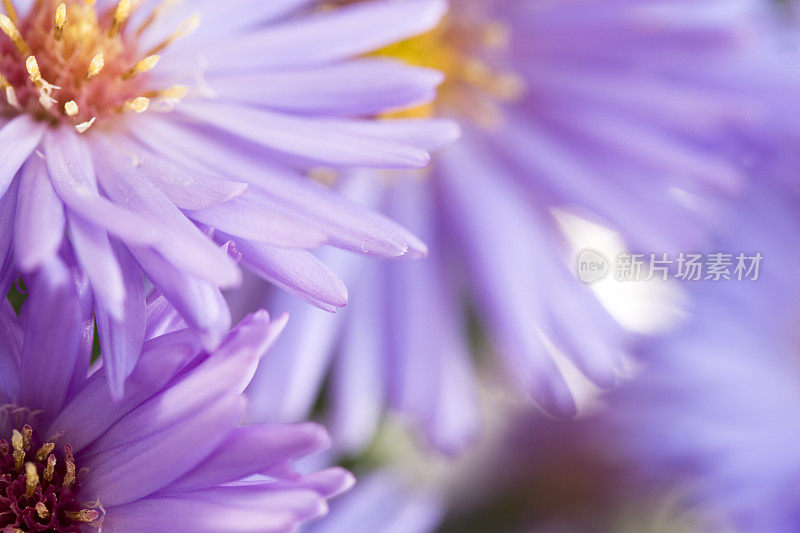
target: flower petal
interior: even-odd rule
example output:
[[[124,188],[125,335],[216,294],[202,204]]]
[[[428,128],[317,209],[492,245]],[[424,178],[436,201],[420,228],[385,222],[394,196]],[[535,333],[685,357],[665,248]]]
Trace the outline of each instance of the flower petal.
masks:
[[[151,494],[180,476],[202,461],[222,442],[241,415],[243,408],[243,398],[236,393],[225,396],[183,418],[155,433],[148,433],[151,429],[148,423],[127,433],[128,443],[113,449],[104,449],[101,444],[103,437],[97,444],[99,451],[93,448],[88,457],[82,457],[82,463],[89,470],[83,481],[82,493],[99,496],[104,506],[111,507],[132,502]],[[116,427],[126,421],[127,416],[109,431],[114,432]]]
[[[63,127],[46,132],[44,143],[47,160],[47,165],[55,191],[68,206],[87,220],[106,230],[130,244],[150,244],[155,242],[159,235],[158,229],[147,220],[115,205],[99,195],[89,149],[85,142],[74,132]]]
[[[81,307],[72,276],[64,264],[56,258],[41,267],[36,275],[29,278],[30,295],[22,309],[25,331],[20,372],[20,404],[32,409],[41,409],[48,414],[57,413],[65,400],[75,368],[82,328]]]
[[[47,260],[55,256],[64,238],[66,222],[62,203],[53,189],[44,161],[38,157],[31,157],[20,172],[15,229],[15,254],[17,265],[23,273],[32,272]]]
[[[44,124],[31,118],[28,114],[23,114],[4,125],[0,131],[0,144],[3,148],[3,156],[0,160],[0,197],[4,194],[19,169],[38,145],[44,132]]]
[[[122,399],[124,383],[133,370],[139,358],[144,341],[145,325],[145,304],[143,275],[141,269],[127,250],[118,243],[113,243],[120,266],[125,290],[125,299],[122,320],[114,319],[101,305],[96,311],[96,316],[104,370],[109,377],[108,382],[112,397],[116,400]]]

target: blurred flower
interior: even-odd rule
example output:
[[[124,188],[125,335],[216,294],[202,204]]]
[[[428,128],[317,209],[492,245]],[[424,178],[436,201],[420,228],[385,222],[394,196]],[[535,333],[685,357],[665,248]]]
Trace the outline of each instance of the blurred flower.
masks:
[[[245,402],[242,393],[261,358],[285,324],[285,318],[272,322],[263,310],[247,318],[225,338],[215,352],[204,352],[200,341],[188,328],[178,328],[175,314],[159,314],[164,334],[149,338],[122,398],[113,402],[104,372],[88,372],[93,336],[90,301],[85,282],[75,284],[76,274],[57,259],[46,262],[28,282],[31,290],[19,319],[6,301],[0,305],[0,503],[0,528],[4,531],[38,531],[79,532],[101,527],[104,532],[156,531],[197,532],[283,532],[292,530],[298,522],[325,514],[326,499],[352,485],[348,472],[335,468],[300,476],[294,469],[292,461],[330,444],[325,430],[313,424],[239,426]]]
[[[781,67],[766,31],[765,5],[754,1],[627,0],[456,2],[441,25],[427,34],[385,48],[378,53],[444,71],[448,77],[435,104],[398,112],[400,116],[436,114],[461,120],[464,139],[442,153],[431,172],[387,176],[383,190],[354,193],[404,223],[431,246],[428,261],[375,267],[341,256],[336,265],[350,282],[354,316],[332,318],[292,305],[295,331],[290,330],[253,381],[251,415],[254,420],[293,420],[306,416],[316,397],[309,383],[321,385],[329,367],[334,439],[353,451],[369,442],[385,405],[399,411],[421,425],[427,438],[443,451],[459,451],[474,436],[477,427],[471,354],[465,339],[465,303],[470,305],[514,385],[527,392],[550,414],[573,415],[577,406],[552,354],[561,352],[598,387],[612,387],[617,380],[628,338],[587,287],[575,280],[573,258],[561,228],[559,214],[576,215],[620,232],[630,247],[668,252],[696,247],[723,219],[723,206],[744,184],[749,157],[759,151],[745,142],[780,113],[770,107],[770,97],[791,85],[788,64]],[[278,294],[270,304],[281,309],[290,304]],[[342,189],[370,189],[344,181]]]
[[[336,533],[354,531],[367,531],[371,533],[431,533],[436,530],[443,511],[442,504],[429,494],[423,492],[415,493],[408,487],[404,485],[399,474],[387,470],[374,473],[360,480],[357,487],[332,505],[330,514],[326,518],[303,529],[303,533]]]
[[[241,272],[220,244],[235,240],[229,251],[260,276],[329,311],[346,304],[346,288],[331,271],[305,250],[327,244],[366,255],[384,257],[425,254],[425,245],[398,225],[342,199],[304,175],[317,167],[417,168],[429,164],[426,149],[454,136],[456,127],[445,122],[361,118],[431,99],[442,75],[428,69],[412,68],[389,60],[352,58],[434,27],[445,8],[440,0],[376,1],[336,11],[315,10],[307,0],[261,2],[237,0],[230,4],[206,0],[190,2],[90,2],[43,0],[0,16],[0,87],[3,91],[0,145],[5,155],[0,170],[0,260],[3,278],[34,271],[60,250],[66,229],[79,263],[90,279],[104,336],[133,337],[126,327],[138,294],[128,283],[142,272],[213,345],[231,324],[218,288],[237,285]],[[126,271],[115,245],[121,242],[135,258]]]
[[[758,282],[694,285],[694,317],[684,328],[657,342],[643,347],[640,354],[647,368],[641,377],[612,396],[610,413],[601,417],[622,463],[644,487],[676,487],[684,495],[683,505],[720,516],[735,531],[778,533],[796,531],[800,524],[800,498],[796,490],[800,479],[800,453],[796,444],[800,434],[796,408],[800,400],[800,359],[798,353],[797,321],[800,316],[800,288],[795,267],[800,259],[800,251],[794,244],[800,219],[796,195],[764,191],[762,184],[741,204],[736,223],[716,245],[723,249],[759,250],[764,256],[764,271]]]

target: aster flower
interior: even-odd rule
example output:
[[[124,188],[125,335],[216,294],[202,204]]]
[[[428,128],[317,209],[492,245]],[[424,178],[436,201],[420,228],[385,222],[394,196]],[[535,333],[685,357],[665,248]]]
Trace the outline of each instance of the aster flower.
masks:
[[[0,15],[0,144],[5,155],[0,170],[0,281],[33,272],[59,251],[66,233],[94,294],[102,337],[120,339],[134,358],[141,343],[141,328],[131,327],[142,308],[141,272],[213,346],[229,327],[230,318],[218,289],[236,285],[241,277],[235,259],[265,279],[329,311],[346,304],[346,288],[336,276],[306,250],[326,244],[377,258],[425,254],[425,245],[407,231],[383,217],[341,199],[305,176],[314,169],[352,167],[416,168],[428,164],[427,149],[457,133],[450,123],[413,120],[379,120],[365,117],[431,99],[442,75],[428,69],[411,68],[396,61],[360,57],[369,51],[434,27],[445,8],[441,0],[375,1],[337,11],[322,10],[313,1],[159,2],[43,0],[22,5],[5,2],[6,14]],[[136,360],[123,358],[126,366],[111,368],[116,396]]]
[[[0,530],[72,532],[101,530],[105,532],[155,531],[198,532],[289,532],[301,521],[325,514],[327,498],[347,488],[353,482],[348,472],[335,468],[302,475],[296,472],[291,461],[328,446],[325,430],[313,424],[240,426],[239,421],[244,409],[243,391],[263,355],[285,324],[285,317],[272,322],[264,311],[248,317],[223,339],[218,349],[208,354],[192,331],[182,326],[176,314],[152,313],[152,327],[165,332],[148,339],[122,398],[113,402],[106,375],[95,368],[88,372],[93,333],[90,299],[84,278],[57,259],[45,263],[27,282],[31,292],[19,319],[5,300],[0,307],[0,515]]]
[[[800,397],[800,372],[796,326],[800,289],[794,267],[800,258],[796,247],[786,245],[795,239],[798,219],[796,194],[753,191],[740,207],[740,215],[728,234],[716,244],[721,249],[758,250],[765,258],[758,282],[744,283],[709,283],[692,286],[693,319],[679,330],[638,351],[647,368],[637,380],[612,395],[610,411],[598,418],[619,454],[619,460],[632,475],[640,488],[668,490],[683,496],[682,504],[717,517],[733,531],[787,533],[800,528],[800,502],[796,489],[800,476],[800,456],[796,444],[800,431],[796,410]]]
[[[723,218],[724,206],[745,182],[743,139],[756,137],[778,112],[769,107],[771,88],[785,88],[794,77],[783,71],[761,25],[763,7],[759,2],[593,0],[568,2],[545,1],[453,2],[451,12],[436,30],[381,50],[379,55],[401,58],[412,64],[438,68],[448,75],[434,104],[403,111],[402,115],[454,117],[460,120],[464,138],[441,153],[430,172],[387,179],[384,193],[370,193],[373,203],[428,242],[432,253],[424,263],[389,265],[382,273],[353,260],[350,274],[360,285],[350,287],[359,320],[327,319],[312,311],[292,310],[297,324],[319,324],[316,336],[305,327],[289,333],[251,385],[253,419],[297,419],[307,415],[315,396],[307,390],[309,375],[321,384],[330,368],[336,431],[354,448],[369,441],[385,404],[420,424],[429,440],[445,451],[458,451],[474,436],[477,425],[471,355],[464,342],[464,301],[471,306],[512,384],[531,395],[548,413],[566,417],[577,412],[573,397],[552,354],[558,351],[597,386],[610,387],[617,383],[628,338],[587,287],[575,279],[571,254],[561,228],[559,213],[577,216],[619,231],[631,248],[667,252],[696,247]],[[302,359],[294,357],[297,350],[322,352]],[[278,295],[279,309],[287,302]]]

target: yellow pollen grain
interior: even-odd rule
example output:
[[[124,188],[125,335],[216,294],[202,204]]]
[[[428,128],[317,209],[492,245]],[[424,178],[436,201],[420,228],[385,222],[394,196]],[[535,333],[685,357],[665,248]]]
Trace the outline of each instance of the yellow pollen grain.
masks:
[[[93,57],[89,65],[87,75],[88,78],[91,78],[95,76],[103,69],[105,64],[104,59],[104,55],[101,53],[99,53]]]
[[[55,18],[55,26],[56,30],[60,33],[63,29],[66,23],[67,15],[67,7],[65,3],[61,3],[56,9]]]
[[[23,436],[18,430],[14,429],[12,432],[12,440],[11,438],[12,445],[15,451],[23,451],[24,447]]]
[[[41,83],[42,79],[40,70],[35,56],[32,55],[27,58],[26,63],[26,68],[32,81],[38,85]]]
[[[0,13],[0,29],[8,36],[19,51],[24,55],[28,56],[31,52],[30,48],[26,42],[25,42],[16,26],[9,16]]]
[[[36,466],[34,463],[29,462],[25,464],[26,480],[26,496],[30,498],[34,494],[37,487],[39,483],[39,478]]]
[[[46,520],[50,517],[50,513],[46,505],[42,502],[38,502],[35,506],[35,511],[36,509],[37,514],[41,519]]]
[[[156,66],[160,59],[160,55],[150,55],[141,60],[123,74],[123,79],[129,79],[139,74],[152,70]]]
[[[79,110],[78,106],[76,102],[71,100],[64,104],[64,110],[66,115],[70,117],[74,117],[78,114]]]
[[[127,103],[127,107],[137,113],[144,113],[148,108],[150,103],[150,99],[146,97],[138,97]]]

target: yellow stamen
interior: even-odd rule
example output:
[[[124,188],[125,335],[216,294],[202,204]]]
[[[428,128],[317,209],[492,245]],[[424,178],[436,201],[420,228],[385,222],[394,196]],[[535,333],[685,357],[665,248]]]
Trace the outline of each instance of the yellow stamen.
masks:
[[[37,461],[43,461],[51,454],[55,447],[55,443],[45,443],[37,452],[35,457]],[[75,106],[75,107],[77,111],[77,106]]]
[[[104,59],[104,55],[101,53],[99,53],[93,57],[88,68],[87,77],[91,78],[97,75],[103,69],[105,64]]]
[[[160,59],[160,55],[150,55],[141,60],[123,74],[123,79],[129,79],[137,75],[148,71],[152,69],[156,66]]]
[[[188,93],[188,87],[181,85],[176,85],[166,89],[146,92],[144,96],[151,99],[162,98],[172,100],[182,100]]]
[[[37,487],[39,483],[39,478],[36,466],[34,463],[27,462],[29,463],[25,463],[26,481],[26,496],[30,498],[34,494]]]
[[[24,449],[26,452],[30,448],[31,440],[33,433],[33,428],[29,425],[24,425],[22,430],[22,434]]]
[[[46,520],[50,517],[49,511],[46,505],[42,502],[38,502],[35,506],[35,509],[38,515],[41,519]]]
[[[100,515],[97,510],[89,509],[83,509],[78,512],[66,512],[67,517],[71,519],[76,521],[87,522],[92,522],[98,519]]]
[[[36,57],[32,55],[27,58],[26,63],[26,68],[29,74],[31,81],[38,87],[42,85],[42,78]]]
[[[71,460],[66,460],[66,470],[63,481],[63,487],[70,488],[74,484],[76,480],[75,469],[75,465]]]
[[[179,100],[184,98],[188,94],[189,88],[183,85],[176,85],[162,91],[161,97],[169,99],[175,99]]]
[[[46,482],[51,482],[54,473],[54,469],[57,461],[56,457],[52,453],[47,457],[47,461],[43,476]]]
[[[23,451],[24,445],[22,434],[18,430],[14,429],[12,432],[12,437],[11,441],[13,448],[17,451]]]
[[[137,113],[144,113],[148,108],[150,103],[150,99],[146,97],[138,97],[126,103],[126,107],[131,110]]]
[[[12,455],[15,461],[15,469],[20,470],[22,469],[24,463],[25,455],[23,437],[21,433],[17,430],[15,428],[12,432],[12,440],[11,440],[14,451],[13,451]]]
[[[67,7],[65,3],[61,3],[56,9],[55,18],[55,30],[56,36],[60,39],[63,33],[63,30],[66,23],[67,17]]]
[[[60,87],[51,84],[42,78],[38,63],[35,56],[29,56],[26,61],[26,68],[32,82],[39,90],[39,101],[43,108],[50,110],[55,102],[57,101],[51,97],[51,95],[54,89],[59,89]],[[29,426],[25,426],[23,429],[23,436],[25,432]]]
[[[21,35],[15,24],[9,16],[0,13],[0,28],[12,41],[22,55],[29,56],[31,53],[30,48]]]
[[[120,0],[116,7],[113,15],[112,24],[109,34],[110,37],[114,37],[122,26],[123,26],[130,14],[131,8],[131,4],[130,0]]]

